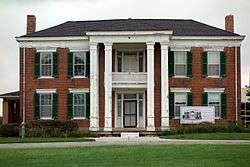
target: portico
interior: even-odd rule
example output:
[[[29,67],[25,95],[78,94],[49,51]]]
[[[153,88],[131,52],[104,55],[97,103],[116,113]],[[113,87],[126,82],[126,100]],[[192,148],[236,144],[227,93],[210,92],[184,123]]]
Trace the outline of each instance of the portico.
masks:
[[[156,86],[160,86],[160,93],[161,107],[160,105],[161,125],[156,130],[165,130],[169,128],[168,97],[168,56],[169,36],[173,33],[170,31],[118,32],[86,32],[87,36],[89,36],[90,46],[90,103],[91,108],[90,119],[90,131],[111,131],[124,128],[135,128],[147,131],[156,131],[155,116],[155,99],[159,95],[155,96],[155,43],[160,43],[161,75],[161,83],[156,85]],[[98,70],[98,64],[100,63],[98,60],[98,44],[103,42],[104,46],[105,67],[104,68],[104,94],[105,104],[104,119],[104,127],[100,129],[99,122],[100,117],[99,110],[99,99]]]

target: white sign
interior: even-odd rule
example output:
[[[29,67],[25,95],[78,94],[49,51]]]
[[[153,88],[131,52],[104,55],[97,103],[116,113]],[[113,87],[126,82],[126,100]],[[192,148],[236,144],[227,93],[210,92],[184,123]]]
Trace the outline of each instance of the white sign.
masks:
[[[188,107],[181,107],[180,110],[180,123],[183,124],[196,124],[204,122],[208,122],[213,123],[215,122],[215,108],[211,106],[210,107],[198,106],[192,106]]]

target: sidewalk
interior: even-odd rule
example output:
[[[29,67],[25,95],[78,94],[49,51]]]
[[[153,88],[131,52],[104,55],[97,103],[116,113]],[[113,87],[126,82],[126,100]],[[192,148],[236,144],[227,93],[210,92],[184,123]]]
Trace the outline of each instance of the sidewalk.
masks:
[[[4,144],[0,144],[0,149],[18,149],[39,148],[63,148],[82,147],[97,146],[116,145],[158,145],[173,144],[177,145],[196,144],[233,144],[231,145],[238,144],[250,144],[250,140],[191,140],[169,139],[162,139],[158,137],[149,137],[131,138],[109,137],[103,137],[99,138],[95,138],[96,141],[92,142],[64,142],[42,143],[18,143]]]

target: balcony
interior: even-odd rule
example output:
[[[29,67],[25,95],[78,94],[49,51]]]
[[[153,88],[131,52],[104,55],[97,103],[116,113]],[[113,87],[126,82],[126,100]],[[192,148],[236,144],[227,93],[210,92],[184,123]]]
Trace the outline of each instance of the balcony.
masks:
[[[122,88],[120,87],[129,88],[146,88],[147,78],[147,73],[145,72],[135,73],[137,72],[113,72],[112,75],[112,84],[114,88]]]

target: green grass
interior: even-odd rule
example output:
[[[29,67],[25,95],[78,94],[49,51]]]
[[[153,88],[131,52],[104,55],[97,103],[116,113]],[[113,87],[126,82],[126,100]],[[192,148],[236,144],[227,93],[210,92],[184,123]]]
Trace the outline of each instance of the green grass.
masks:
[[[139,146],[108,146],[90,147],[72,148],[50,149],[10,149],[0,150],[0,166],[6,166],[10,167],[14,166],[23,167],[21,166],[37,167],[44,166],[48,167],[53,166],[69,166],[73,167],[82,166],[127,166],[155,166],[188,167],[186,166],[195,167],[201,166],[204,167],[239,167],[243,166],[245,167],[250,166],[249,160],[250,150],[250,145],[143,145]]]
[[[54,137],[48,138],[25,138],[21,139],[23,138],[11,137],[0,137],[0,144],[13,143],[38,143],[55,142],[81,142],[90,141],[94,141],[93,139],[83,138],[55,138],[57,137],[53,138]]]
[[[250,140],[250,133],[199,133],[195,134],[188,134],[170,135],[162,136],[162,138],[173,139],[189,139],[212,140]]]

